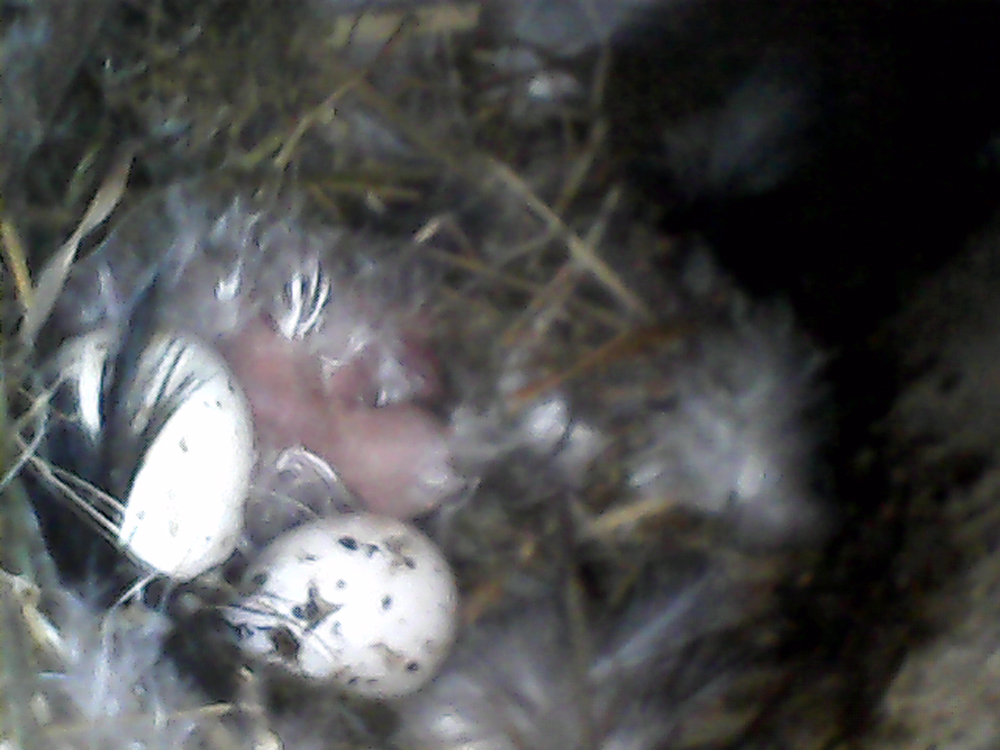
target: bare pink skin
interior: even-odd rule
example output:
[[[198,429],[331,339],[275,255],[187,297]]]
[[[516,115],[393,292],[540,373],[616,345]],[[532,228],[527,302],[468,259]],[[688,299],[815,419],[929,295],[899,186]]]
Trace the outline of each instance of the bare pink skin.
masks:
[[[369,365],[363,355],[326,375],[315,358],[301,343],[288,340],[261,320],[250,323],[240,334],[219,346],[250,401],[257,431],[266,443],[279,447],[301,446],[329,461],[346,485],[374,512],[407,519],[432,509],[456,490],[460,482],[451,469],[446,427],[421,407],[407,402],[376,408],[372,405],[375,390]]]

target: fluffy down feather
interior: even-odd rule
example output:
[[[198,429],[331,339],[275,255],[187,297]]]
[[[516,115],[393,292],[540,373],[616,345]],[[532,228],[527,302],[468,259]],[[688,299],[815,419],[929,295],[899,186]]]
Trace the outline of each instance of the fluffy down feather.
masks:
[[[441,750],[471,747],[483,750],[545,750],[587,748],[650,750],[671,741],[677,745],[726,737],[747,722],[738,701],[730,698],[729,713],[718,704],[751,677],[744,669],[750,652],[739,653],[725,642],[734,626],[753,609],[751,591],[735,581],[710,572],[663,588],[658,593],[628,608],[618,620],[586,617],[570,608],[536,604],[485,619],[469,632],[441,673],[428,687],[401,705],[400,743],[406,747]],[[710,715],[716,726],[714,738],[704,735]]]
[[[817,492],[814,464],[818,441],[818,423],[810,417],[818,402],[821,357],[795,329],[789,317],[761,310],[737,320],[733,330],[708,331],[696,341],[691,356],[672,371],[677,393],[672,408],[648,413],[653,440],[631,460],[630,484],[644,497],[662,496],[698,512],[729,515],[750,539],[809,537],[821,529],[823,512]]]
[[[51,747],[82,748],[197,748],[208,732],[234,732],[219,723],[227,709],[206,704],[205,696],[189,684],[163,656],[163,646],[173,626],[169,618],[139,606],[119,608],[98,614],[87,602],[66,595],[58,608],[53,621],[62,636],[60,670],[40,675],[44,710],[49,722],[43,731]]]

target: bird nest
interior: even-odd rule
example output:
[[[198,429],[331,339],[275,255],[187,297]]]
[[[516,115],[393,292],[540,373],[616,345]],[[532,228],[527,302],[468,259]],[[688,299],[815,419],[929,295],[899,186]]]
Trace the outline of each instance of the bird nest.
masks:
[[[0,736],[20,747],[321,747],[726,747],[768,733],[798,747],[821,747],[839,738],[853,708],[843,671],[825,668],[844,618],[813,603],[857,580],[840,569],[816,578],[827,521],[807,476],[817,432],[810,415],[823,396],[815,378],[823,359],[785,311],[752,304],[715,268],[707,254],[652,230],[618,180],[601,103],[609,50],[566,60],[520,44],[478,2],[353,10],[325,2],[93,2],[72,13],[54,2],[15,7],[6,22],[4,100],[2,163],[2,506],[0,516]],[[54,474],[47,435],[61,417],[45,367],[62,341],[115,314],[96,287],[103,268],[124,300],[162,256],[182,257],[188,272],[155,303],[165,319],[225,337],[250,315],[237,304],[231,324],[219,308],[199,309],[199,280],[217,283],[225,263],[256,264],[255,284],[304,258],[319,245],[329,274],[374,315],[373,333],[417,328],[436,384],[426,406],[447,430],[457,489],[417,519],[453,565],[461,594],[459,645],[437,680],[402,703],[346,698],[333,688],[274,679],[251,660],[233,666],[224,700],[184,670],[206,655],[183,640],[202,620],[132,597],[99,607],[101,580],[70,587],[53,562],[32,507],[39,478]],[[288,494],[285,486],[258,466],[256,490]],[[305,276],[301,265],[273,285]],[[83,521],[69,536],[94,533]]]

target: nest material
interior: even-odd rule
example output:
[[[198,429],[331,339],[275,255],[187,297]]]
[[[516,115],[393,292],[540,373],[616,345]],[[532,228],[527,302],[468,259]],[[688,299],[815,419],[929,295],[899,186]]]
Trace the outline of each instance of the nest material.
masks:
[[[808,750],[852,739],[879,711],[881,694],[911,642],[922,593],[950,577],[913,552],[924,540],[949,550],[952,541],[930,533],[936,512],[904,488],[893,491],[886,514],[822,550],[823,513],[804,519],[796,497],[774,507],[775,524],[797,543],[772,545],[757,521],[728,514],[694,477],[689,486],[636,481],[648,462],[711,444],[737,421],[733,453],[768,446],[767,460],[808,465],[813,431],[798,425],[822,394],[812,392],[821,358],[779,313],[756,310],[711,266],[688,263],[675,279],[655,274],[682,255],[671,240],[633,223],[611,174],[600,104],[602,65],[554,62],[536,52],[526,69],[503,62],[520,50],[507,39],[484,37],[476,3],[346,14],[314,4],[157,1],[92,10],[99,35],[56,32],[48,50],[65,43],[79,52],[72,85],[46,75],[12,84],[28,99],[50,84],[66,92],[34,119],[33,136],[0,163],[3,197],[3,502],[0,518],[0,734],[22,747],[104,746],[123,726],[142,725],[146,746],[253,747],[279,739],[286,747],[390,745],[444,748],[478,740],[486,747],[726,747],[771,742]],[[482,467],[475,494],[435,515],[429,526],[460,572],[468,637],[442,681],[397,709],[314,695],[295,711],[299,687],[264,688],[246,671],[236,701],[212,704],[171,667],[143,661],[170,639],[168,623],[145,611],[95,612],[57,583],[18,474],[33,460],[49,409],[34,368],[47,342],[41,332],[71,270],[128,216],[180,183],[217,215],[234,205],[268,218],[292,206],[302,226],[341,226],[400,238],[424,276],[418,284],[438,348],[454,353],[454,401],[464,403],[471,465]],[[72,687],[104,668],[128,691],[89,712]],[[904,719],[885,734],[913,732],[915,695],[900,681],[889,692],[888,709]],[[16,13],[3,42],[14,46],[31,19],[56,22],[61,13],[41,5]],[[761,403],[779,402],[774,389],[791,389],[790,416],[760,425]],[[678,416],[677,402],[709,405],[696,416]],[[724,482],[756,498],[735,468]],[[977,567],[976,592],[992,579],[988,560]],[[538,96],[539,85],[561,83],[568,95]],[[558,640],[536,654],[535,630]],[[457,725],[439,727],[450,706]],[[885,566],[911,578],[894,583]]]

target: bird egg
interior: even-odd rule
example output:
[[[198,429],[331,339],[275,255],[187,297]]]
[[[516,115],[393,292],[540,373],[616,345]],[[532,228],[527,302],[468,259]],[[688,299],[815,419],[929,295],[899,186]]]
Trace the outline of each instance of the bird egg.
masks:
[[[185,335],[158,333],[140,357],[135,380],[124,391],[132,431],[137,435],[154,424],[164,397],[173,395],[177,401],[146,442],[136,439],[138,456],[121,456],[121,460],[135,462],[135,472],[118,514],[105,520],[115,528],[117,541],[130,556],[153,570],[177,579],[191,579],[225,560],[234,551],[243,523],[243,511],[255,458],[252,415],[248,401],[219,354],[203,342]],[[63,372],[74,382],[82,425],[93,438],[102,439],[101,403],[104,391],[104,375],[112,341],[109,331],[95,331],[69,343],[63,353]]]
[[[371,514],[351,514],[312,522],[287,532],[265,549],[249,573],[249,581],[257,588],[241,602],[224,611],[245,650],[298,676],[333,683],[354,694],[374,698],[400,697],[416,690],[432,677],[452,645],[456,626],[458,597],[454,576],[442,554],[428,538],[406,522]]]

